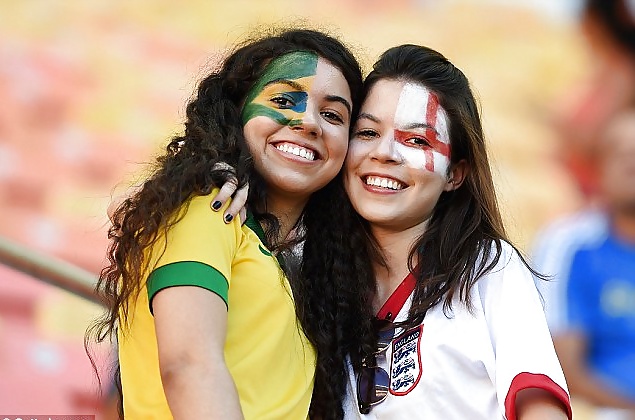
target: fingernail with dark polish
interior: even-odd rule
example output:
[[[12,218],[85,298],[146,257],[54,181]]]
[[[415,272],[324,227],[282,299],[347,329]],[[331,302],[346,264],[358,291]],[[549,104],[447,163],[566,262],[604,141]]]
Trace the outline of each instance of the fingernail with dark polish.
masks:
[[[212,205],[212,208],[215,210],[217,210],[221,208],[222,204],[220,201],[214,201]]]
[[[233,219],[233,216],[231,214],[227,214],[224,219],[226,223],[230,223]]]

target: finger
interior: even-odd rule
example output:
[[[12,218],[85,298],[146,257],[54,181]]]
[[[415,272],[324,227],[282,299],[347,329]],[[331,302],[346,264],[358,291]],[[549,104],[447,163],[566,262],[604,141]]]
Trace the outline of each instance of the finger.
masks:
[[[213,210],[217,211],[224,206],[227,201],[235,192],[237,187],[237,183],[235,179],[231,178],[223,185],[216,196],[212,197],[212,201],[210,205]]]
[[[220,161],[218,162],[217,162],[213,165],[212,170],[216,171],[217,170],[222,170],[229,171],[233,173],[235,173],[235,169],[229,164],[225,162]]]
[[[239,214],[240,220],[241,225],[242,225],[246,222],[247,216],[247,211],[246,207],[244,207],[240,210]]]
[[[224,221],[229,222],[238,215],[241,209],[245,208],[247,200],[248,194],[248,185],[244,185],[242,188],[238,189],[234,195],[230,204],[226,210],[224,214]]]

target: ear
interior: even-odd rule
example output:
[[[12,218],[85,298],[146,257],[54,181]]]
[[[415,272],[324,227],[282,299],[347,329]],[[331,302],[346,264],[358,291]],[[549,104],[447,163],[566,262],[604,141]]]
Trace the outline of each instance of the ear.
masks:
[[[449,172],[448,179],[444,189],[444,191],[453,191],[459,188],[462,184],[467,176],[469,172],[469,166],[464,158],[457,163],[452,166]]]

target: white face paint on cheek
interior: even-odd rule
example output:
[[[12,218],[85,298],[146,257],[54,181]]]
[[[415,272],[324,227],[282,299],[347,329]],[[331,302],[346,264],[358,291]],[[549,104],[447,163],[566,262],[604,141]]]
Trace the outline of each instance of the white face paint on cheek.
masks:
[[[450,161],[447,157],[437,152],[432,152],[432,157],[434,161],[434,172],[439,174],[445,177],[448,175],[448,170],[450,165]]]
[[[359,165],[365,157],[369,154],[370,150],[368,143],[352,139],[349,143],[344,165],[346,170],[349,174],[353,172]]]
[[[395,147],[397,152],[402,158],[406,165],[414,168],[421,169],[425,169],[427,163],[430,158],[424,150],[411,147],[405,145],[399,142],[395,142]]]
[[[412,83],[406,83],[401,92],[395,113],[394,120],[395,127],[399,129],[407,129],[417,124],[425,124],[434,128],[437,134],[435,139],[439,143],[431,149],[425,150],[409,147],[400,143],[399,151],[406,160],[415,167],[425,169],[446,176],[450,162],[449,157],[440,152],[441,147],[449,150],[449,135],[446,112],[439,104],[435,95],[423,85]]]

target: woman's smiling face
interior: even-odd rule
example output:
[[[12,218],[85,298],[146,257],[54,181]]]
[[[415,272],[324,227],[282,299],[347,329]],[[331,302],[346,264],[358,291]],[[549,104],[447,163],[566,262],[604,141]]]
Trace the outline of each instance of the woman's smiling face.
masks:
[[[442,192],[453,189],[449,174],[450,156],[449,122],[445,110],[441,107],[435,94],[419,83],[381,78],[371,87],[354,128],[345,165],[345,186],[349,197],[356,211],[373,226],[394,230],[405,230],[425,223],[429,218]]]
[[[271,192],[285,195],[308,196],[324,186],[336,176],[342,166],[347,152],[352,103],[351,94],[347,81],[339,69],[326,60],[308,52],[293,52],[273,60],[249,93],[242,113],[245,137],[254,160],[255,169],[262,176]]]

